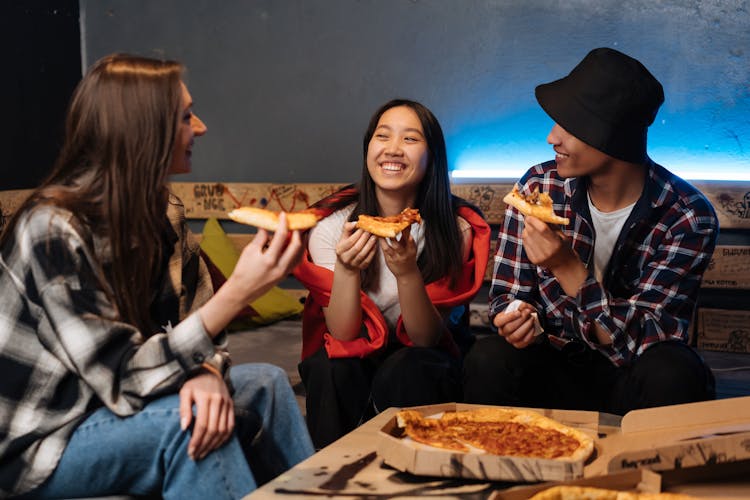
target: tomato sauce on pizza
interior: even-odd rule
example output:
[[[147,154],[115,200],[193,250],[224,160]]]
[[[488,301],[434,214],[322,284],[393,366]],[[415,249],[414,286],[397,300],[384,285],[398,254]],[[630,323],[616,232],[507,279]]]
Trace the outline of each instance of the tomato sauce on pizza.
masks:
[[[480,409],[445,413],[439,418],[429,418],[414,410],[403,410],[397,414],[398,425],[404,429],[406,435],[415,441],[430,446],[464,452],[474,449],[495,455],[576,461],[588,459],[593,450],[593,439],[585,433],[529,410],[497,408],[480,408]]]

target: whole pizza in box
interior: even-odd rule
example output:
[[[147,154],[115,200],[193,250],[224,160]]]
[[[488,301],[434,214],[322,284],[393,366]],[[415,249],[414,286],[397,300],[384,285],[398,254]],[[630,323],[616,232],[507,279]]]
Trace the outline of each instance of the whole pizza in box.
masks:
[[[593,439],[583,432],[555,421],[531,410],[504,408],[479,408],[477,409],[444,413],[440,418],[429,418],[414,410],[402,410],[397,415],[398,425],[405,430],[406,435],[415,441],[435,447],[465,452],[469,452],[473,449],[495,455],[551,459],[569,461],[585,461],[593,451]]]
[[[516,408],[481,407],[467,410],[446,411],[439,415],[429,416],[415,409],[399,410],[380,450],[386,463],[398,469],[418,474],[519,481],[563,480],[582,477],[584,464],[594,451],[594,438],[584,431],[569,426],[531,410]]]

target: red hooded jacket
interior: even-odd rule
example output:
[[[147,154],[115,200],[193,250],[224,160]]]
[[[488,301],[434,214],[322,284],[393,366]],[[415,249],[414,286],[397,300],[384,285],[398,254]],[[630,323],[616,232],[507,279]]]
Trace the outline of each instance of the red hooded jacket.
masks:
[[[363,321],[369,338],[360,337],[349,341],[342,341],[335,338],[328,332],[322,308],[328,306],[333,280],[333,272],[325,268],[315,265],[310,258],[309,254],[306,250],[302,260],[294,272],[295,277],[300,280],[309,291],[303,313],[303,337],[302,360],[317,352],[324,344],[329,358],[358,357],[363,358],[382,349],[387,345],[389,329],[381,312],[367,294],[360,290]],[[437,308],[447,308],[468,304],[478,291],[482,284],[488,259],[491,234],[489,226],[480,214],[468,206],[460,206],[456,212],[470,224],[473,232],[472,247],[468,260],[464,262],[460,278],[452,288],[449,287],[450,277],[445,277],[426,285],[426,291],[432,302]],[[451,335],[441,337],[440,348],[456,356],[460,355],[458,348]],[[408,346],[413,345],[407,334],[401,317],[397,323],[396,335],[399,341]]]

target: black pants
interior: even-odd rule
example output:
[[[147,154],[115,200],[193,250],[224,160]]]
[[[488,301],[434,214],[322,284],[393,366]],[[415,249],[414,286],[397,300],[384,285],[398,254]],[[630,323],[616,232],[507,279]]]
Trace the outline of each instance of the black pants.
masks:
[[[634,409],[700,401],[715,398],[714,377],[699,355],[687,345],[679,342],[662,342],[649,348],[628,367],[617,368],[604,356],[581,343],[571,343],[561,351],[545,343],[518,350],[497,334],[477,340],[464,361],[464,396],[467,403],[495,404],[528,407],[570,409],[600,411],[622,415]]]
[[[302,361],[298,368],[306,390],[307,425],[316,449],[324,447],[355,428],[378,412],[390,407],[403,407],[457,401],[461,401],[461,363],[442,351],[429,348],[396,346],[389,349],[384,353],[363,358],[340,358],[330,359],[324,348]]]

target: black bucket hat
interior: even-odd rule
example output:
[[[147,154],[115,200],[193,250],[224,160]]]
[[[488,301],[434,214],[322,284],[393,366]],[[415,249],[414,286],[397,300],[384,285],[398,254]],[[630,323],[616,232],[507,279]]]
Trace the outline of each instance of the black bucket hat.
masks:
[[[577,138],[591,146],[615,158],[634,163],[644,163],[647,159],[646,145],[647,141],[647,129],[653,122],[664,97],[662,85],[639,61],[613,49],[607,48],[597,48],[588,53],[582,61],[564,78],[536,87],[535,92],[539,104],[554,121]]]

